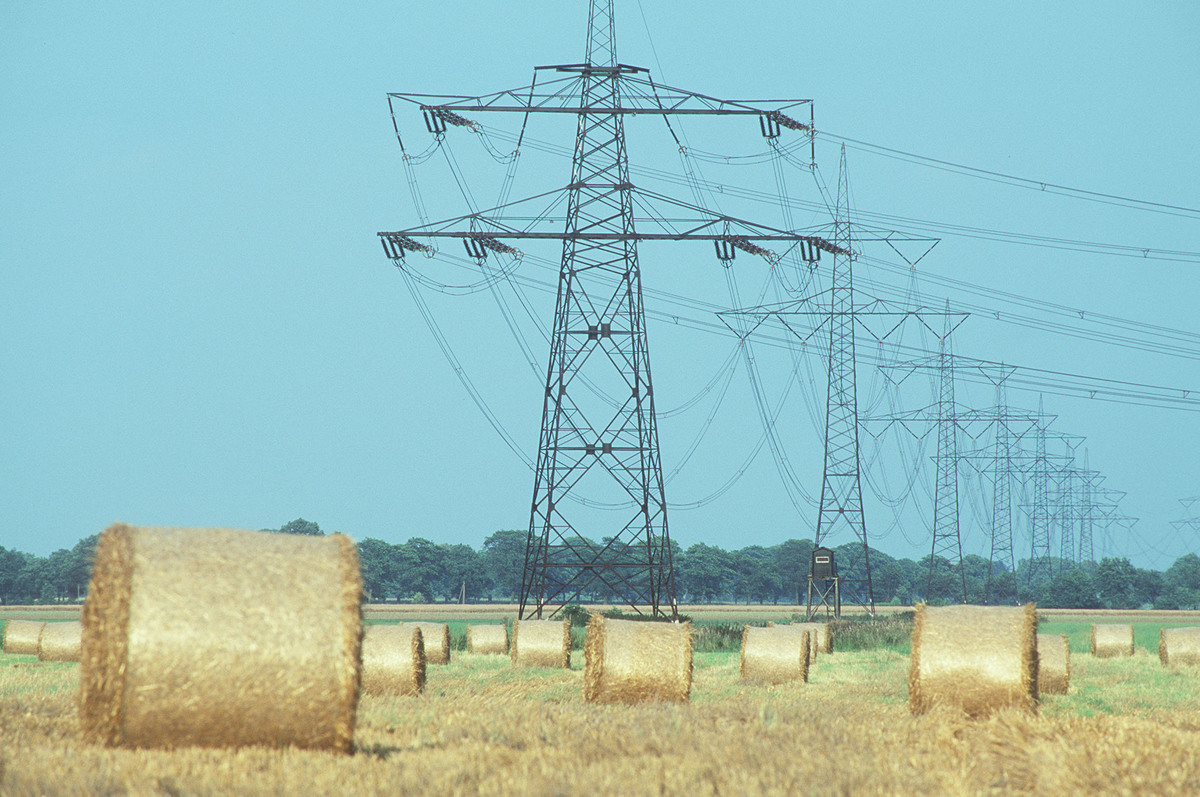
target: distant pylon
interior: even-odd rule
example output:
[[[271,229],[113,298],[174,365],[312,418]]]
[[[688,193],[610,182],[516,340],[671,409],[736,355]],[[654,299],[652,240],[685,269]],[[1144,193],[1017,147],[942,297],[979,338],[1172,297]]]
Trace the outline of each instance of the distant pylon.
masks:
[[[985,585],[984,604],[992,603],[993,566],[998,562],[1005,563],[1015,576],[1015,560],[1012,539],[1011,516],[1011,440],[1006,406],[1004,381],[1000,380],[997,385],[996,445],[994,468],[994,483],[991,537],[991,548],[987,581]]]
[[[1052,571],[1050,555],[1050,528],[1048,510],[1047,484],[1049,477],[1046,450],[1046,424],[1043,413],[1043,398],[1039,396],[1035,457],[1033,465],[1033,500],[1031,510],[1031,556],[1027,573],[1027,584],[1032,586],[1052,577]]]
[[[1075,525],[1078,515],[1077,506],[1078,470],[1071,464],[1074,460],[1074,450],[1068,442],[1068,463],[1059,478],[1058,499],[1058,514],[1060,532],[1059,547],[1059,557],[1064,567],[1072,565],[1077,561],[1078,555],[1075,545]]]
[[[856,543],[855,556],[839,565],[839,572],[865,574],[858,578],[840,580],[840,596],[875,613],[871,581],[869,545],[867,540],[861,488],[855,367],[854,318],[852,263],[853,259],[849,207],[849,192],[845,148],[841,148],[834,236],[834,244],[845,253],[833,256],[830,340],[823,479],[815,538],[815,546],[830,545],[836,538]],[[811,617],[820,607],[811,604],[812,576],[810,572],[810,601],[806,611]],[[840,601],[833,611],[840,615]]]
[[[967,601],[965,574],[963,570],[959,522],[957,476],[958,453],[957,448],[957,423],[954,393],[953,361],[949,350],[949,320],[941,340],[939,352],[939,390],[937,431],[938,439],[936,466],[937,471],[934,501],[934,523],[931,559],[928,571],[926,595],[931,598],[935,573],[938,569],[938,556],[944,558],[957,573],[961,588],[960,601]]]

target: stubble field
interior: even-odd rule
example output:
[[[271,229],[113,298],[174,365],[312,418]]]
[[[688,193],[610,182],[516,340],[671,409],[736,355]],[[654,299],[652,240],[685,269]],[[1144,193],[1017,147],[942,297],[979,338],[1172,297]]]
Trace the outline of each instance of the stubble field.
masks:
[[[914,718],[907,706],[908,654],[903,644],[819,656],[806,683],[763,688],[739,683],[737,651],[696,653],[691,702],[683,705],[595,706],[583,701],[582,651],[574,651],[571,670],[512,669],[507,658],[455,652],[449,666],[429,666],[425,694],[415,698],[361,697],[353,755],[259,748],[236,750],[113,750],[81,742],[76,716],[79,665],[41,662],[30,656],[0,655],[0,794],[251,794],[799,794],[1200,794],[1200,670],[1165,670],[1147,642],[1162,625],[1200,625],[1200,618],[1137,618],[1136,655],[1125,659],[1092,659],[1087,653],[1088,615],[1044,617],[1041,633],[1067,633],[1072,643],[1072,692],[1044,697],[1036,717],[1008,711],[977,721],[945,708]],[[491,615],[452,616],[444,607],[421,607],[421,619],[482,621]],[[785,610],[754,616],[742,606],[744,620],[786,619]],[[367,620],[396,621],[387,611],[367,610]],[[697,620],[736,620],[722,612],[709,619],[694,611]]]

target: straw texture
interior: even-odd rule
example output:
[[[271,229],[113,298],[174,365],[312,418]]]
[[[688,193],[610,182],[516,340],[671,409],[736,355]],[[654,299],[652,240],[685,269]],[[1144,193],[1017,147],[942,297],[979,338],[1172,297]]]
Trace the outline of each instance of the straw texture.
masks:
[[[747,682],[773,685],[796,681],[807,682],[814,632],[797,624],[766,627],[745,626],[742,638],[740,664],[740,680]]]
[[[690,623],[676,623],[609,619],[599,614],[593,614],[588,624],[584,652],[584,696],[586,701],[600,703],[636,703],[650,701],[686,702],[689,698],[692,678],[692,644]]]
[[[1161,662],[1165,666],[1193,666],[1200,665],[1200,627],[1185,627],[1183,628],[1166,628],[1160,629],[1159,653]]]
[[[570,668],[571,646],[570,626],[568,620],[514,620],[512,630],[510,650],[510,658],[513,665],[520,667],[541,667]]]
[[[495,654],[504,655],[509,653],[508,631],[503,624],[477,624],[467,626],[467,652],[478,654]]]
[[[38,651],[38,643],[44,622],[17,620],[9,619],[5,625],[3,647],[4,652],[10,654],[36,655]]]
[[[1038,686],[1039,694],[1067,694],[1070,680],[1070,655],[1067,635],[1037,634],[1038,665]]]
[[[1021,607],[950,606],[934,608],[919,603],[915,613],[908,687],[910,708],[913,714],[923,714],[936,704],[946,704],[959,707],[970,716],[982,716],[1004,707],[1011,706],[1034,712],[1038,698],[1038,667],[1035,606],[1031,603]]]
[[[117,524],[100,536],[88,597],[84,605],[80,713],[85,735],[103,744],[136,747],[286,745],[346,752],[351,749],[360,678],[362,582],[356,547],[344,534],[316,537],[222,529],[138,528]]]
[[[450,636],[448,624],[429,622],[409,622],[401,625],[409,625],[417,627],[421,630],[424,644],[425,660],[427,664],[444,665],[450,663]]]
[[[414,623],[394,625],[369,625],[364,628],[362,647],[362,692],[371,695],[391,695],[408,696],[422,694],[426,679],[426,661],[422,630]]]
[[[1091,631],[1091,654],[1098,658],[1104,658],[1124,656],[1133,656],[1134,647],[1133,626],[1129,624],[1093,624]]]
[[[66,621],[64,622],[48,622],[44,624],[39,638],[38,651],[38,658],[47,661],[80,661],[81,655],[82,627],[81,621]]]

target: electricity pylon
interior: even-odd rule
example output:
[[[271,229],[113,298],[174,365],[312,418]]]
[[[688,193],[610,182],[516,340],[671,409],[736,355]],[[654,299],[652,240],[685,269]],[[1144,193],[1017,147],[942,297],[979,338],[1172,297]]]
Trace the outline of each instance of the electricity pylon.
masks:
[[[818,548],[829,538],[849,538],[861,544],[861,563],[855,561],[843,563],[843,572],[858,571],[864,574],[861,583],[842,582],[839,586],[834,614],[840,616],[840,600],[845,595],[874,613],[869,551],[861,491],[854,336],[852,259],[851,255],[835,255],[833,259],[830,300],[830,345],[828,361],[828,386],[822,487],[814,543]],[[849,195],[845,148],[841,148],[834,234],[834,243],[841,249],[852,252],[849,210]],[[812,605],[813,576],[810,571],[807,613],[811,618],[818,609]]]
[[[1030,515],[1031,533],[1031,556],[1027,573],[1027,585],[1033,586],[1052,577],[1052,571],[1050,553],[1050,523],[1047,493],[1048,489],[1049,471],[1046,448],[1046,435],[1048,423],[1044,421],[1043,408],[1043,399],[1039,395],[1038,414],[1039,420],[1036,433],[1035,456],[1033,467],[1033,495]]]
[[[963,600],[966,601],[966,582],[963,568],[959,520],[957,466],[958,462],[957,427],[954,393],[953,360],[949,351],[949,324],[940,342],[939,357],[939,383],[937,435],[937,473],[935,482],[933,535],[930,566],[927,577],[927,595],[933,595],[933,582],[939,556],[950,563],[952,569],[956,569],[962,589]]]
[[[566,186],[471,214],[379,235],[386,253],[399,266],[410,251],[432,252],[438,239],[458,238],[478,262],[491,255],[521,255],[513,241],[561,241],[562,255],[545,388],[519,613],[521,618],[554,616],[568,603],[596,593],[624,602],[640,613],[675,615],[675,588],[637,248],[639,240],[712,241],[721,260],[730,262],[738,250],[774,261],[779,257],[761,244],[772,242],[798,248],[814,261],[821,253],[850,254],[819,235],[775,228],[719,214],[633,186],[630,179],[624,125],[629,116],[727,115],[756,117],[765,137],[776,138],[786,129],[812,137],[813,127],[788,115],[810,100],[739,101],[719,99],[654,83],[646,69],[617,62],[612,0],[591,0],[584,63],[537,67],[531,85],[480,96],[389,94],[419,106],[430,134],[443,137],[451,127],[476,128],[470,115],[497,112],[574,114],[577,124],[571,175]]]

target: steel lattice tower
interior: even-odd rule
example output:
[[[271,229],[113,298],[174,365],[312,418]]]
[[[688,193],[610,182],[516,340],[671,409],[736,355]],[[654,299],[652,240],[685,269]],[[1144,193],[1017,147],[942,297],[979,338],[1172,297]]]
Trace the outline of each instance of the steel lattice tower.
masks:
[[[1009,422],[1006,409],[1004,382],[997,383],[996,446],[994,469],[994,483],[991,543],[988,578],[985,586],[984,603],[991,603],[992,575],[992,566],[998,560],[1008,563],[1010,572],[1015,573],[1015,559],[1012,540],[1011,515],[1011,476],[1012,458]]]
[[[869,545],[866,536],[860,476],[857,400],[855,376],[854,308],[848,180],[844,144],[841,150],[834,235],[834,244],[847,254],[834,256],[832,270],[830,344],[828,364],[828,385],[823,480],[814,545],[821,546],[829,536],[851,538],[861,544],[861,567],[866,576],[857,583],[842,579],[841,595],[874,611],[870,569]],[[858,561],[842,563],[843,571],[855,569]],[[810,604],[808,614],[815,611]],[[840,605],[834,608],[840,615]]]
[[[619,108],[622,68],[616,64],[612,0],[591,3],[588,25],[586,62],[581,66],[581,93],[549,364],[547,374],[521,598],[521,617],[542,615],[547,606],[562,606],[598,581],[634,605],[644,605],[654,614],[674,609],[674,590],[666,506],[657,428],[622,114],[601,110]],[[634,503],[623,523],[598,546],[570,518],[569,491],[594,472],[606,473]],[[614,409],[584,389],[574,378],[582,373],[619,396],[621,404]]]
[[[1049,580],[1052,576],[1050,553],[1050,519],[1048,515],[1048,491],[1049,469],[1046,451],[1046,424],[1043,417],[1043,401],[1039,396],[1038,416],[1033,473],[1033,498],[1031,510],[1031,556],[1027,576],[1028,585],[1033,586],[1044,580]]]
[[[959,526],[957,472],[958,457],[957,446],[957,422],[954,395],[953,359],[949,351],[949,327],[942,337],[939,354],[939,381],[937,471],[934,500],[934,525],[930,567],[927,582],[927,596],[931,595],[937,559],[940,555],[957,569],[962,589],[962,600],[966,600],[965,572],[962,567],[961,539]]]
[[[1077,560],[1077,551],[1075,547],[1075,523],[1078,515],[1076,503],[1077,495],[1076,490],[1078,486],[1077,471],[1069,467],[1061,476],[1061,484],[1058,497],[1060,529],[1059,549],[1061,562],[1074,564]]]

